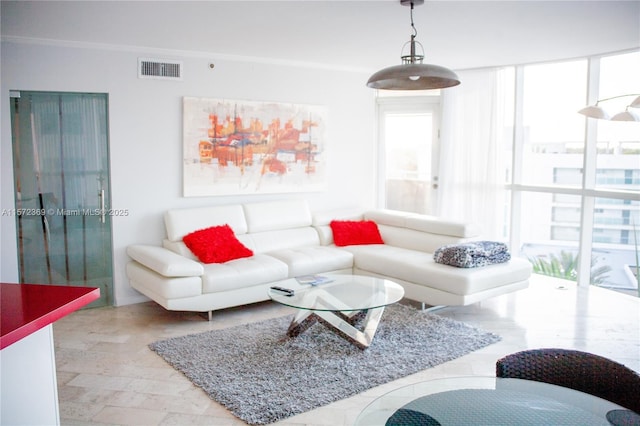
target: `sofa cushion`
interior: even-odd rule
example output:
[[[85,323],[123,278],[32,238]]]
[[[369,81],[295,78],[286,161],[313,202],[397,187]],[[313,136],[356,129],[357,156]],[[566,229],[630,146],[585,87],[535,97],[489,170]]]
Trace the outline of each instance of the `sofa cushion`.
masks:
[[[269,252],[268,254],[282,261],[288,265],[289,269],[289,276],[292,277],[303,275],[308,275],[347,269],[351,269],[353,265],[353,255],[349,252],[335,247],[319,246],[313,247],[306,247],[294,249],[286,249]]]
[[[378,228],[383,239],[387,245],[413,250],[430,253],[434,253],[438,248],[445,245],[462,243],[469,240],[459,237],[437,234],[433,234],[425,232],[418,232],[415,230],[402,227],[390,226],[382,224],[378,224]]]
[[[188,259],[190,259],[200,263],[200,261],[186,245],[182,240],[178,241],[170,241],[165,238],[162,242],[163,247],[167,249]]]
[[[247,223],[248,233],[253,233],[289,229],[301,227],[309,227],[312,222],[312,216],[306,201],[304,200],[292,200],[288,201],[280,201],[244,204],[243,208]]]
[[[312,226],[303,227],[273,231],[268,231],[244,234],[239,237],[247,247],[251,247],[255,253],[269,253],[273,251],[292,248],[315,246],[319,246],[319,239],[318,234]]]
[[[333,239],[336,246],[360,245],[365,244],[384,244],[376,223],[370,220],[354,221],[348,221],[333,220],[330,224],[333,234]]]
[[[362,209],[358,208],[346,208],[344,209],[336,209],[326,210],[318,212],[314,212],[313,217],[312,225],[318,233],[321,246],[330,245],[334,243],[333,238],[333,234],[329,223],[334,220],[363,220]]]
[[[383,209],[381,210],[369,211],[364,214],[364,218],[375,221],[378,225],[386,225],[395,227],[411,229],[431,234],[442,235],[450,237],[467,238],[479,237],[480,231],[476,224],[470,223],[457,222],[449,220],[444,220],[440,217]]]
[[[204,265],[204,273],[202,277],[202,293],[212,293],[259,285],[288,278],[288,268],[285,263],[273,257],[262,254],[257,254],[251,257],[234,260],[224,263],[215,263]]]
[[[247,232],[247,226],[242,205],[225,205],[223,206],[218,206],[194,208],[174,209],[166,211],[164,217],[168,241],[181,241],[184,236],[191,232],[209,227],[227,224],[232,228],[235,234],[243,234]]]
[[[363,220],[363,210],[360,208],[353,207],[351,208],[335,209],[319,211],[313,213],[312,226],[317,227],[324,226],[328,226],[332,220]]]
[[[252,256],[253,252],[240,243],[234,234],[230,226],[226,225],[215,226],[203,229],[190,233],[182,238],[187,247],[196,255],[198,259],[204,263],[223,263],[232,260]]]
[[[510,262],[476,268],[461,268],[435,263],[432,254],[385,245],[370,245],[368,246],[351,246],[344,248],[354,253],[354,265],[359,269],[433,288],[458,295],[467,295],[512,283],[527,280],[531,274],[532,266],[526,259],[514,258]]]

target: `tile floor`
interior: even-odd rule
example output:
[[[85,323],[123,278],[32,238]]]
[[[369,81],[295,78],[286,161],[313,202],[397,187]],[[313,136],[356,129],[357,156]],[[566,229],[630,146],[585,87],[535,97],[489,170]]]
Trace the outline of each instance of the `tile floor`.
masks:
[[[153,341],[291,314],[291,309],[268,302],[216,312],[211,323],[198,313],[169,312],[150,302],[135,305],[90,309],[76,312],[54,324],[54,330],[61,419],[62,425],[240,425],[244,424],[171,367],[146,346]],[[501,335],[502,341],[452,361],[286,420],[276,425],[350,425],[364,407],[377,397],[398,387],[421,381],[452,376],[495,375],[495,360],[506,354],[527,348],[546,347],[574,348],[607,356],[640,372],[640,299],[595,287],[578,288],[572,283],[534,275],[528,289],[465,307],[449,307],[434,311],[439,315],[450,317]]]

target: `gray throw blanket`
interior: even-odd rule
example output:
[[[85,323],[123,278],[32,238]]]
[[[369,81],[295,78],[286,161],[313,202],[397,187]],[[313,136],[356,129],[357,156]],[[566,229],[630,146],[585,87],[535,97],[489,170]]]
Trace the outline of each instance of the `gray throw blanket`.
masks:
[[[465,243],[446,245],[437,249],[434,254],[434,262],[457,267],[466,268],[480,267],[510,261],[510,255],[507,245],[501,242],[489,241],[475,241]]]

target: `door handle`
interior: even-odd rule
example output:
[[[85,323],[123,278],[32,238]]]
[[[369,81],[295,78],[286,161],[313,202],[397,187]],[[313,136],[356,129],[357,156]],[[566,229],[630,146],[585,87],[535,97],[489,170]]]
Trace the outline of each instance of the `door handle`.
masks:
[[[104,189],[101,189],[98,193],[99,198],[100,214],[100,220],[103,225],[106,221],[106,215],[105,196]]]
[[[43,220],[46,237],[47,245],[51,238],[49,223],[49,222],[46,216],[47,215],[43,215]]]

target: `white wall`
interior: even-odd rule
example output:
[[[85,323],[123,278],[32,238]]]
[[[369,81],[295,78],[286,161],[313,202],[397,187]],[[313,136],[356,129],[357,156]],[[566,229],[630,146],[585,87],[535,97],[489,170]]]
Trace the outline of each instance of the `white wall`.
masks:
[[[115,304],[120,305],[146,300],[129,286],[124,269],[127,259],[125,247],[133,243],[159,244],[164,235],[162,214],[166,209],[206,205],[264,201],[292,197],[307,199],[314,210],[356,206],[373,206],[375,190],[374,91],[365,87],[367,76],[362,73],[257,62],[222,60],[198,54],[134,50],[107,46],[67,45],[6,41],[1,44],[1,94],[0,105],[1,127],[1,209],[14,209],[9,90],[30,90],[109,93],[109,105],[112,208],[129,210],[129,217],[113,217],[114,281]],[[182,96],[187,96],[326,105],[328,112],[327,129],[329,180],[329,191],[322,193],[274,194],[270,195],[182,198]],[[4,214],[1,218],[0,237],[2,241],[0,279],[4,282],[18,282],[15,217]],[[175,59],[184,61],[184,79],[179,81],[137,79],[137,57]],[[212,71],[207,64],[211,62],[217,64]]]

